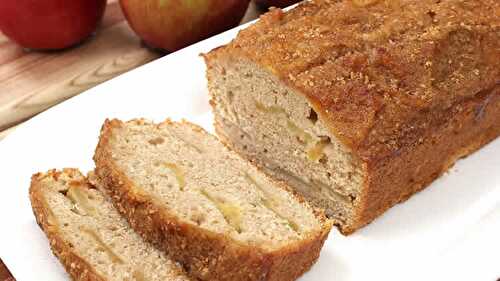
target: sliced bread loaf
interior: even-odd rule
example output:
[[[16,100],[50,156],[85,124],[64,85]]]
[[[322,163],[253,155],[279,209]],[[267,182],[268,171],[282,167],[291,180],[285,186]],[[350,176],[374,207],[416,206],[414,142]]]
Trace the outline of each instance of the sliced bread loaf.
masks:
[[[215,126],[219,137],[236,151],[277,179],[285,180],[312,203],[325,209],[344,234],[350,233],[370,222],[389,208],[427,186],[450,167],[456,160],[473,152],[500,135],[500,16],[500,1],[496,0],[416,0],[394,1],[366,0],[306,1],[287,12],[275,9],[263,16],[259,22],[240,32],[235,40],[206,54],[208,86],[215,117]]]
[[[54,253],[60,260],[73,280],[100,281],[112,280],[121,281],[185,281],[189,280],[180,266],[169,259],[161,252],[145,241],[129,227],[127,223],[114,208],[111,202],[98,190],[91,186],[80,172],[74,169],[65,169],[61,172],[52,170],[46,173],[40,173],[33,176],[30,191],[30,197],[34,213],[38,223],[49,239],[51,247]]]
[[[118,209],[129,221],[133,228],[158,246],[168,250],[171,257],[181,263],[192,276],[205,280],[294,280],[307,270],[317,260],[321,248],[331,228],[331,223],[322,212],[312,208],[299,197],[288,191],[284,185],[273,181],[201,128],[186,122],[167,122],[156,124],[140,119],[127,122],[112,120],[104,123],[94,158],[96,165],[97,184],[110,193]]]

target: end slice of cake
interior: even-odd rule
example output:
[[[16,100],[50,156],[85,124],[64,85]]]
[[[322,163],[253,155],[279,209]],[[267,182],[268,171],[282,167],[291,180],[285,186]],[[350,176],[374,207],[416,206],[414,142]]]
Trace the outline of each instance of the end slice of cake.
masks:
[[[110,193],[118,209],[129,221],[133,228],[158,246],[168,250],[170,256],[182,264],[192,276],[204,280],[294,280],[310,268],[317,259],[323,244],[331,228],[331,223],[322,212],[312,208],[300,197],[292,193],[283,185],[270,179],[248,162],[227,148],[214,137],[199,127],[187,122],[165,122],[157,124],[142,120],[134,120],[127,122],[113,120],[105,122],[95,154],[96,174],[100,186]]]
[[[47,236],[53,252],[59,259],[73,280],[100,281],[190,281],[181,266],[168,258],[164,253],[145,241],[129,227],[125,219],[121,217],[107,197],[88,182],[86,178],[76,169],[65,169],[61,171],[52,170],[46,173],[35,174],[32,178],[30,190],[30,197],[34,214],[38,223]]]

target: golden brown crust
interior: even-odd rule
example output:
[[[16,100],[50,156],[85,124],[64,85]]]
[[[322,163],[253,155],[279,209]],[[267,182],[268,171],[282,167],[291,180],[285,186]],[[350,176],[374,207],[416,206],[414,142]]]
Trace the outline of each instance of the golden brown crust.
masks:
[[[93,270],[92,266],[89,264],[74,251],[63,237],[58,227],[56,218],[52,215],[49,207],[44,198],[44,187],[42,181],[47,178],[52,178],[56,181],[63,174],[76,181],[85,181],[84,177],[77,169],[65,169],[62,171],[51,170],[46,173],[38,173],[32,176],[31,184],[29,192],[32,206],[37,222],[46,235],[50,243],[50,246],[55,256],[59,259],[66,270],[73,280],[84,281],[104,281],[106,280]]]
[[[277,281],[294,280],[304,273],[317,260],[321,248],[328,235],[331,226],[326,219],[322,233],[314,233],[308,240],[296,243],[276,252],[266,253],[257,248],[247,246],[221,234],[211,232],[181,221],[153,199],[141,193],[126,176],[116,166],[112,159],[109,144],[113,129],[121,127],[122,123],[118,120],[106,121],[102,128],[99,142],[94,158],[96,165],[96,174],[103,186],[111,196],[112,200],[117,208],[129,222],[132,227],[146,239],[164,250],[175,260],[181,263],[192,276],[204,280],[270,280]]]
[[[356,204],[357,213],[354,224],[343,227],[342,232],[349,233],[366,224],[393,205],[404,200],[433,181],[459,158],[472,152],[500,135],[498,99],[500,80],[500,2],[493,0],[399,0],[395,1],[375,0],[368,1],[350,0],[311,0],[286,13],[276,9],[263,16],[259,22],[240,32],[237,38],[227,45],[216,49],[205,55],[208,70],[223,76],[224,67],[236,61],[253,63],[280,79],[284,84],[305,96],[328,128],[363,164],[366,175],[362,199]]]
[[[493,90],[489,91],[451,108],[448,114],[449,120],[435,127],[436,129],[423,135],[421,143],[401,150],[397,155],[366,166],[366,173],[368,177],[365,182],[362,196],[363,200],[358,207],[358,216],[356,225],[350,226],[342,231],[347,234],[367,224],[386,210],[396,204],[404,201],[416,192],[424,188],[450,168],[458,160],[470,154],[496,138],[500,135],[500,85]]]

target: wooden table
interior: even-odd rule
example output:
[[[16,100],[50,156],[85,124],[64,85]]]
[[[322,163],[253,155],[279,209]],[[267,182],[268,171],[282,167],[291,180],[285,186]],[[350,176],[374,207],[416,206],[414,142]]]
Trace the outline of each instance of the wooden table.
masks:
[[[40,112],[45,110],[94,86],[141,65],[163,56],[143,46],[140,40],[132,31],[124,20],[122,12],[116,0],[110,0],[101,26],[94,37],[75,48],[60,52],[27,52],[9,40],[0,33],[0,141],[18,125]],[[11,274],[0,259],[0,281],[15,281]],[[252,3],[242,23],[255,19],[261,12]]]
[[[6,135],[4,131],[59,103],[118,75],[158,58],[163,55],[144,46],[125,21],[117,0],[109,0],[109,2],[103,22],[96,34],[78,47],[63,51],[55,52],[31,52],[22,49],[0,33],[0,139]],[[252,3],[243,21],[243,23],[256,18],[260,13]]]
[[[161,56],[160,54],[152,51],[142,45],[140,40],[130,29],[124,19],[117,1],[110,1],[102,24],[96,34],[78,47],[63,51],[55,52],[32,52],[24,50],[3,36],[0,37],[0,131],[7,129],[58,103],[78,94],[96,85]]]

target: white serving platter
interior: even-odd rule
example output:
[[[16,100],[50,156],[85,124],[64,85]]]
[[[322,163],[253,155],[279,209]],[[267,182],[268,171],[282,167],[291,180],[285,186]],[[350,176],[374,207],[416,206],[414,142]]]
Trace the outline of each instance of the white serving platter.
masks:
[[[192,120],[213,132],[212,117],[208,103],[204,64],[199,54],[229,41],[237,34],[235,29],[199,43],[146,65],[94,88],[33,118],[0,142],[0,256],[18,281],[44,280],[49,281],[69,280],[67,274],[51,253],[46,238],[37,225],[31,210],[28,194],[30,175],[53,168],[76,167],[85,172],[93,168],[92,157],[100,127],[105,118],[129,119],[143,117],[159,121],[167,118]],[[408,201],[393,208],[370,225],[350,236],[344,237],[335,230],[330,234],[317,264],[300,281],[392,280],[473,280],[496,281],[500,276],[500,139],[458,163],[446,174],[425,190],[412,197]]]

